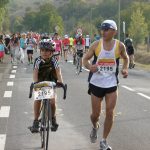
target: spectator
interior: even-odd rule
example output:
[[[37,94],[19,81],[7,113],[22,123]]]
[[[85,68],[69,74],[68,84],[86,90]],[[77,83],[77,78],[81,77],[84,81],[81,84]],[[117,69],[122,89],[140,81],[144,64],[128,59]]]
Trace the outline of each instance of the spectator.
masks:
[[[129,68],[131,69],[135,67],[134,57],[134,53],[135,49],[134,51],[133,41],[130,37],[129,39],[129,34],[126,34],[126,38],[124,42],[124,43],[126,47],[127,53],[129,57]]]

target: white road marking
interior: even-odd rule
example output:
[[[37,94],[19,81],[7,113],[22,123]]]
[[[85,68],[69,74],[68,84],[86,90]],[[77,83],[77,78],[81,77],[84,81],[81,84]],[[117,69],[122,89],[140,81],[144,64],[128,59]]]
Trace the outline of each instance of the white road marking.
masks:
[[[9,78],[14,79],[12,78],[16,78],[14,77],[16,76],[11,74]]]
[[[69,62],[73,64],[73,60],[69,60],[66,62]]]
[[[18,68],[16,67],[18,66],[13,66],[14,69]]]
[[[7,86],[13,86],[15,84],[12,82],[7,82]]]
[[[12,70],[11,73],[16,73],[16,70]]]
[[[150,97],[142,93],[136,93],[139,95],[149,100],[150,100]]]
[[[0,134],[0,150],[4,150],[5,148],[6,136],[6,134]]]
[[[126,86],[121,86],[124,88],[130,91],[135,91],[135,90]]]
[[[12,91],[5,91],[4,93],[4,97],[8,97],[8,98],[12,97]]]
[[[0,110],[0,118],[5,118],[3,117],[8,118],[9,117],[10,107],[11,106],[2,106]]]

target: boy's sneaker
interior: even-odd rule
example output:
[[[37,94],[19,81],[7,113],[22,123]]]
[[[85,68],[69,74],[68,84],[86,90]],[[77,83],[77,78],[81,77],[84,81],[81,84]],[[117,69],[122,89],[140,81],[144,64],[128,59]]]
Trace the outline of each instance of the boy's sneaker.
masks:
[[[107,144],[106,140],[102,140],[101,142],[100,140],[100,150],[112,150],[112,148]]]
[[[91,143],[96,143],[98,135],[97,136],[97,132],[98,130],[100,125],[99,124],[98,122],[97,124],[97,128],[94,128],[93,126],[91,133],[90,132],[90,137]]]
[[[34,120],[33,123],[34,124],[30,127],[29,128],[32,133],[38,133],[39,131],[39,121],[38,120]]]
[[[57,131],[59,125],[56,121],[56,118],[54,116],[52,119],[52,124],[51,131],[55,132],[56,131]]]

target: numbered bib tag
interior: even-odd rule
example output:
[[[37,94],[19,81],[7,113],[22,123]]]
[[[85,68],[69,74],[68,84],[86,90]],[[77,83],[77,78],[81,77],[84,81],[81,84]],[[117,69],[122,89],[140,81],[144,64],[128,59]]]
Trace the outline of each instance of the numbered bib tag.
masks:
[[[98,71],[103,74],[111,74],[115,72],[116,72],[116,64],[114,60],[110,59],[106,59],[104,60],[99,60],[98,64],[97,62],[98,66]]]
[[[38,90],[34,91],[34,100],[38,100],[47,99],[53,99],[55,96],[54,89],[50,87],[45,87],[43,88],[42,88]]]

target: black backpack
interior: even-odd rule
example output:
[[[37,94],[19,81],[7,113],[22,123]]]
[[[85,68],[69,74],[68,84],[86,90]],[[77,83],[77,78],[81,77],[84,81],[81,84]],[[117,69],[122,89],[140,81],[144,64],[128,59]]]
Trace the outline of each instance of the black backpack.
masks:
[[[41,62],[39,67],[38,80],[41,81],[52,81],[57,82],[57,78],[56,71],[51,61],[52,58],[49,59],[44,62]]]

